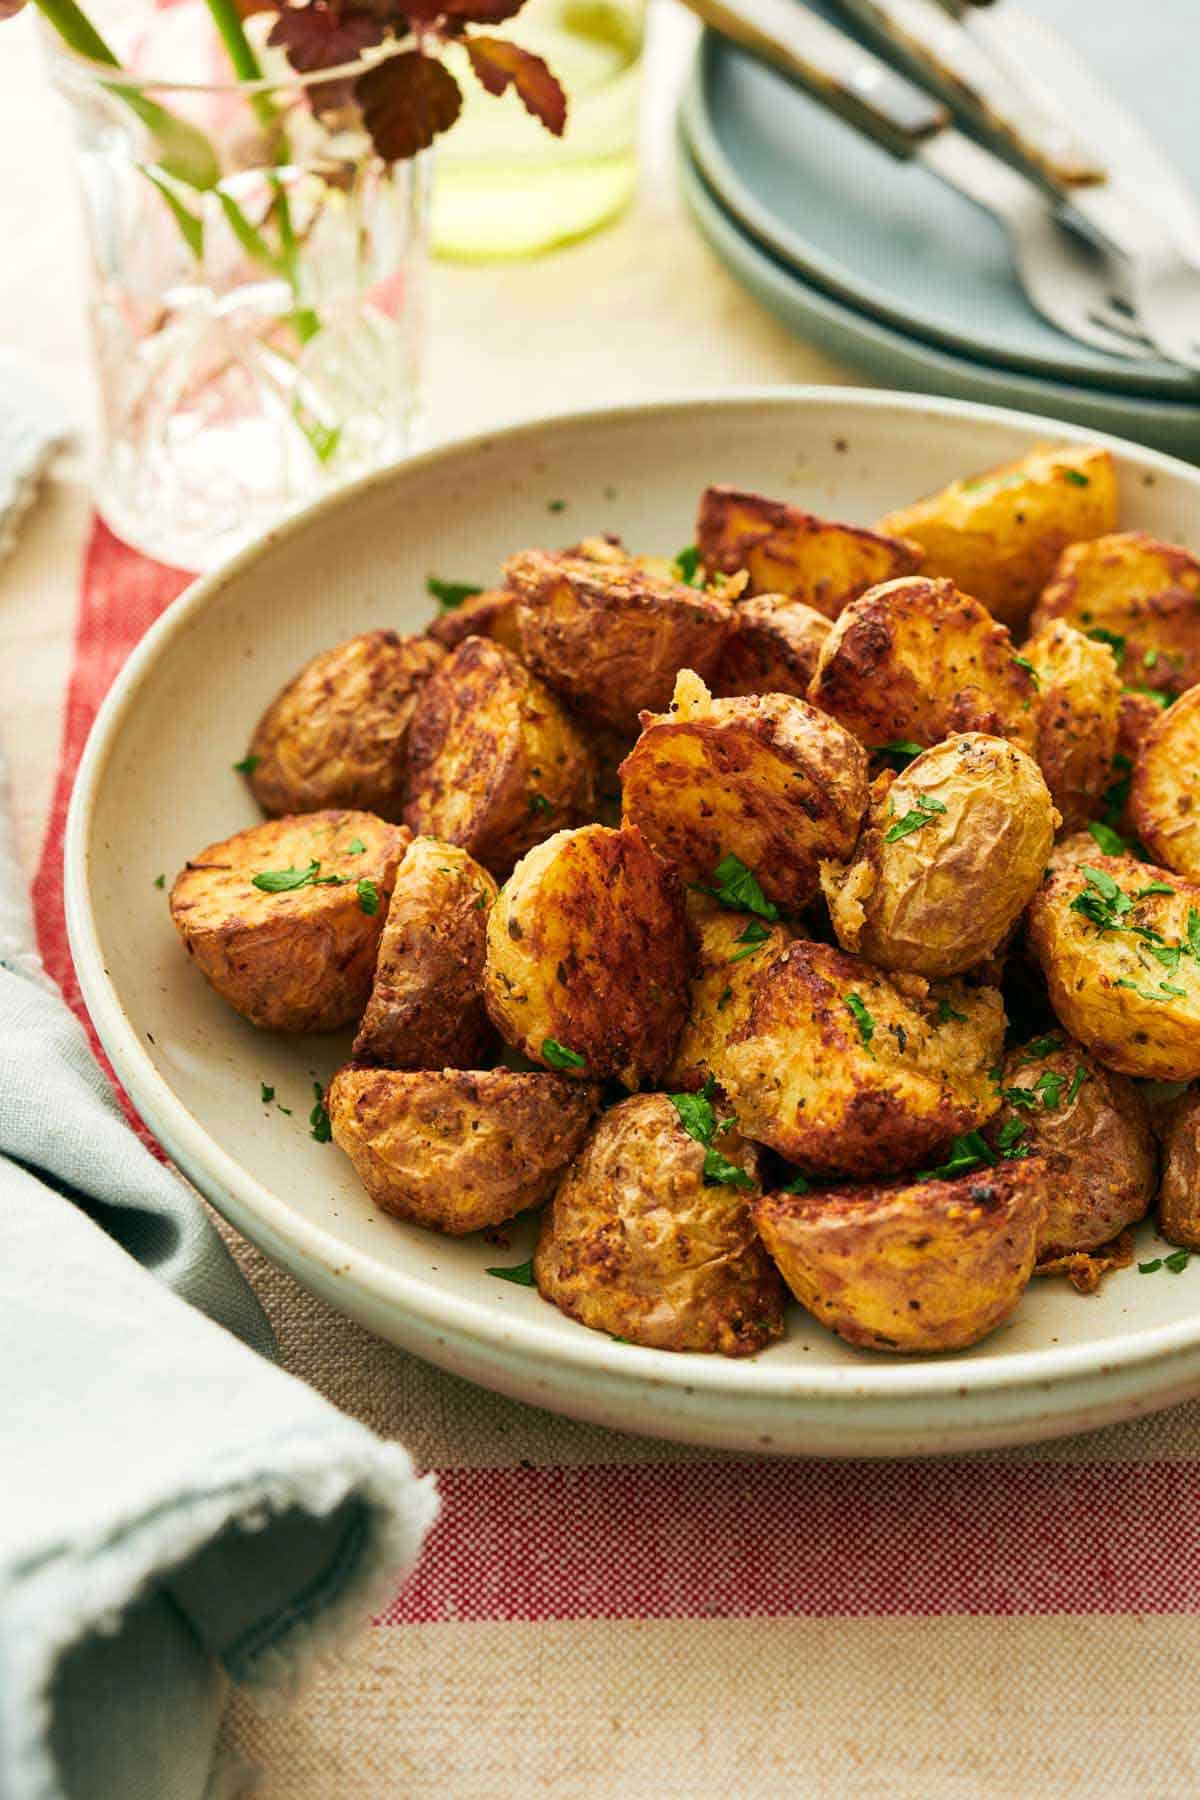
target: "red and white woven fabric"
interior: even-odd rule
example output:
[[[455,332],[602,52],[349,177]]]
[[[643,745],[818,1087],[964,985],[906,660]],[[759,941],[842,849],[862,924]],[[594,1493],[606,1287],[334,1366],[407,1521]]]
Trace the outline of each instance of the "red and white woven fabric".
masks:
[[[1200,1638],[1200,1403],[1106,1432],[1025,1451],[905,1464],[789,1462],[713,1456],[578,1425],[488,1395],[367,1337],[241,1245],[238,1252],[274,1320],[288,1367],[439,1472],[445,1510],[417,1574],[350,1655],[328,1671],[285,1717],[263,1718],[235,1695],[226,1726],[230,1751],[261,1770],[266,1800],[372,1800],[411,1795],[480,1799],[545,1791],[556,1796],[959,1796],[1193,1796],[1200,1791],[1200,1750],[1190,1716]],[[188,577],[143,560],[96,524],[88,547],[57,788],[34,895],[45,961],[78,1008],[61,900],[62,833],[73,774],[95,709],[127,653]]]

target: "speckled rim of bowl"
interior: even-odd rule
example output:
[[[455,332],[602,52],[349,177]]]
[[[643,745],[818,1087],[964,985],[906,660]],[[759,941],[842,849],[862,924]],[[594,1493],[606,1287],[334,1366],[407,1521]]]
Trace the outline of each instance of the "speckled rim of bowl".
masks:
[[[1054,425],[1037,415],[932,396],[820,385],[743,386],[702,395],[667,395],[647,402],[577,409],[462,437],[373,473],[302,510],[186,590],[146,633],[118,675],[92,726],[72,794],[65,836],[64,892],[70,945],[83,996],[98,1035],[139,1114],[184,1173],[237,1226],[242,1215],[259,1222],[265,1234],[288,1245],[303,1262],[348,1279],[376,1302],[395,1307],[418,1323],[487,1346],[497,1341],[495,1307],[439,1293],[417,1279],[349,1250],[335,1235],[304,1220],[240,1166],[185,1107],[153,1065],[120,1005],[103,963],[88,886],[87,848],[93,808],[115,735],[158,656],[226,584],[248,572],[272,546],[372,490],[404,479],[408,472],[501,441],[522,442],[549,428],[584,426],[592,419],[620,419],[630,424],[665,411],[704,412],[783,401],[843,405],[850,413],[897,410],[916,416],[991,420],[1044,436]],[[935,1359],[916,1365],[849,1364],[805,1370],[613,1344],[604,1334],[583,1331],[565,1342],[534,1318],[509,1317],[503,1331],[510,1350],[585,1374],[639,1384],[728,1398],[893,1399],[1025,1390],[1168,1358],[1200,1347],[1200,1310],[1194,1321],[1134,1330],[1098,1344],[1015,1352],[1001,1360]],[[1184,479],[1200,495],[1200,469],[1102,432],[1066,425],[1063,436],[1107,447],[1146,470]]]

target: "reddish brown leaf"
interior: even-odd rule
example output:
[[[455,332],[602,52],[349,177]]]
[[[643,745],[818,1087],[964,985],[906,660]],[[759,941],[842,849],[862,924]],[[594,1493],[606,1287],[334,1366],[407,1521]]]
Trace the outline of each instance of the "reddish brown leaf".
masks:
[[[369,13],[359,10],[340,11],[320,0],[310,0],[309,4],[281,9],[267,41],[272,47],[282,47],[291,66],[303,75],[355,62],[364,50],[381,42],[385,34],[383,25]],[[353,97],[353,79],[342,78],[310,85],[307,92],[314,111],[326,112],[349,105]]]
[[[465,41],[472,68],[484,88],[493,95],[501,95],[510,85],[514,87],[527,111],[536,118],[554,135],[561,136],[565,128],[567,105],[565,92],[543,59],[506,40],[488,36],[473,35]]]
[[[357,78],[354,91],[363,113],[364,122],[379,155],[389,162],[410,158],[430,145],[438,134],[454,125],[462,106],[462,94],[453,76],[441,62],[416,49],[391,56]]]
[[[26,0],[0,0],[0,21],[14,16],[22,10]]]
[[[525,0],[410,0],[405,7],[406,16],[417,24],[432,26],[435,21],[441,21],[440,31],[451,34],[458,34],[466,23],[493,25],[502,23],[513,17],[521,10]]]

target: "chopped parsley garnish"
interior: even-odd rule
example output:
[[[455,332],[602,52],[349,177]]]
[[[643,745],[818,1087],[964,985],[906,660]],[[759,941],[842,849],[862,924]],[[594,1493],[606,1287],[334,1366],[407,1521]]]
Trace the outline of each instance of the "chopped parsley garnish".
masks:
[[[552,810],[550,801],[541,793],[534,791],[529,794],[529,809],[531,814],[549,814]]]
[[[1102,930],[1117,929],[1122,918],[1131,910],[1133,902],[1121,889],[1112,876],[1089,865],[1081,865],[1081,872],[1087,879],[1087,888],[1070,903],[1070,909],[1083,915]]]
[[[1062,1089],[1066,1084],[1066,1077],[1060,1073],[1048,1070],[1043,1073],[1035,1084],[1033,1091],[1041,1097],[1043,1110],[1047,1111],[1058,1108],[1061,1100]]]
[[[1104,809],[1104,823],[1111,827],[1116,827],[1129,800],[1131,782],[1132,764],[1131,759],[1122,753],[1117,753],[1113,760],[1114,780],[1101,796],[1101,803]]]
[[[875,1021],[857,992],[845,995],[845,1004],[857,1023],[861,1040],[864,1046],[870,1051],[870,1046],[875,1030]],[[869,1054],[874,1055],[873,1051]]]
[[[1176,891],[1170,884],[1161,882],[1154,882],[1139,890],[1134,899],[1139,900],[1157,894],[1173,895]]]
[[[1080,487],[1090,486],[1090,477],[1077,469],[1067,467],[1063,472],[1064,479],[1071,484]]]
[[[533,1267],[533,1260],[531,1256],[526,1262],[520,1264],[506,1267],[490,1267],[484,1271],[489,1275],[524,1287],[534,1287],[536,1284]]]
[[[701,555],[697,546],[689,545],[679,551],[673,560],[673,569],[683,583],[690,586],[702,586],[703,582],[697,578],[701,563]]]
[[[1025,670],[1030,676],[1033,682],[1035,690],[1040,689],[1040,678],[1034,664],[1027,658],[1018,654],[1013,654],[1010,659],[1015,665]]]
[[[1104,854],[1116,856],[1124,855],[1126,851],[1125,841],[1112,827],[1100,821],[1092,821],[1087,826],[1088,831]]]
[[[1016,1119],[1010,1119],[1003,1124],[997,1134],[996,1143],[1001,1155],[1008,1160],[1019,1160],[1031,1154],[1031,1147],[1021,1144],[1027,1129],[1025,1124]]]
[[[264,1083],[260,1083],[260,1095],[262,1104],[266,1105],[274,1100],[276,1091],[275,1088]]]
[[[923,753],[923,747],[911,741],[905,740],[896,740],[878,748],[875,753],[892,761],[898,769],[903,770],[915,758]]]
[[[318,859],[313,859],[305,870],[301,870],[293,867],[281,870],[262,871],[252,878],[252,885],[264,892],[275,893],[294,891],[316,883],[321,865]]]
[[[750,911],[772,923],[779,918],[779,908],[766,899],[760,884],[749,868],[733,853],[728,853],[719,862],[714,873],[712,886],[696,883],[692,884],[696,890],[707,894],[728,909]]]
[[[779,1191],[797,1195],[803,1195],[812,1191],[812,1183],[802,1174],[797,1172],[790,1181],[783,1185]]]
[[[703,1166],[703,1177],[707,1183],[725,1185],[748,1189],[754,1186],[753,1180],[745,1171],[714,1149],[708,1148],[705,1154]]]
[[[1066,1105],[1071,1107],[1077,1098],[1082,1086],[1089,1078],[1088,1071],[1081,1065],[1075,1069],[1067,1096]]]
[[[165,874],[161,873],[155,878],[154,884],[160,890],[165,888]]]
[[[309,1117],[312,1138],[320,1143],[329,1142],[332,1137],[331,1124],[325,1104],[323,1091],[319,1082],[313,1082],[315,1101]]]
[[[893,824],[885,834],[884,841],[888,843],[895,842],[920,829],[931,821],[935,816],[946,813],[947,809],[943,803],[925,794],[916,796],[915,807]]]
[[[544,1061],[554,1068],[562,1070],[571,1069],[581,1069],[586,1067],[586,1058],[581,1054],[551,1037],[543,1039],[541,1054]]]
[[[972,1170],[983,1164],[993,1167],[997,1159],[996,1154],[977,1130],[955,1138],[952,1143],[949,1157],[944,1164],[936,1168],[918,1173],[915,1179],[921,1181],[937,1179],[949,1179]]]
[[[1033,1110],[1036,1105],[1037,1096],[1032,1088],[1016,1086],[1001,1090],[1001,1098],[1011,1107],[1018,1110]]]
[[[455,609],[468,599],[476,596],[484,591],[482,587],[476,585],[443,581],[431,575],[426,579],[426,592],[437,601],[440,608],[445,611]]]
[[[746,946],[728,959],[730,964],[736,963],[757,952],[765,941],[769,940],[771,933],[765,925],[755,920],[751,920],[735,940],[736,944]]]
[[[261,757],[255,754],[248,754],[246,757],[232,765],[234,772],[248,776],[253,774],[261,762]]]
[[[733,991],[731,985],[727,984],[716,1002],[716,1011],[722,1012],[733,996]]]
[[[751,1176],[712,1147],[713,1138],[733,1127],[737,1121],[732,1118],[718,1120],[711,1099],[713,1084],[710,1076],[701,1092],[672,1094],[667,1096],[675,1108],[684,1129],[692,1139],[704,1147],[703,1177],[708,1183],[750,1188],[754,1185]]]
[[[1146,1262],[1138,1264],[1138,1272],[1144,1274],[1156,1272],[1163,1266],[1163,1258],[1157,1258]]]
[[[1122,691],[1126,693],[1136,693],[1141,694],[1151,699],[1164,710],[1171,706],[1176,696],[1170,694],[1163,690],[1140,684],[1129,684],[1123,687]]]
[[[1134,992],[1140,997],[1149,1002],[1161,1003],[1166,997],[1186,997],[1186,990],[1172,985],[1164,981],[1157,992],[1150,990],[1127,978],[1119,978],[1114,985]]]
[[[953,1021],[967,1023],[968,1019],[966,1015],[956,1010],[945,997],[940,997],[938,1003],[938,1023],[943,1024]]]
[[[374,916],[379,912],[380,898],[376,883],[370,879],[362,878],[357,882],[356,891],[359,905],[363,913],[369,916]]]
[[[1125,636],[1100,627],[1087,629],[1086,636],[1091,639],[1107,645],[1112,651],[1118,668],[1122,665],[1125,657],[1127,640]]]
[[[1025,1047],[1024,1054],[1025,1059],[1031,1061],[1038,1060],[1064,1047],[1061,1038],[1055,1034],[1047,1034],[1034,1039]]]
[[[1179,1249],[1165,1257],[1160,1257],[1137,1265],[1139,1273],[1146,1274],[1153,1273],[1164,1267],[1171,1273],[1181,1273],[1188,1265],[1191,1253],[1185,1249]]]
[[[566,510],[567,503],[564,499],[559,498],[550,500],[547,504],[547,510],[553,514],[559,514]]]
[[[355,837],[345,851],[345,855],[356,855],[364,853],[366,849],[364,842],[359,837]]]

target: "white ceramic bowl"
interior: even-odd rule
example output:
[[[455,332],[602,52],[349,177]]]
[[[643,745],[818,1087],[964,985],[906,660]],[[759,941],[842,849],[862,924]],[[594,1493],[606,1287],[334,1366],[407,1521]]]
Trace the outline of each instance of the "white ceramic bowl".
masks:
[[[313,1079],[328,1079],[345,1053],[347,1039],[288,1040],[255,1031],[220,1002],[181,953],[156,876],[171,877],[191,851],[255,820],[254,804],[232,767],[266,701],[312,652],[367,627],[421,628],[431,613],[425,577],[488,583],[512,549],[612,529],[640,549],[671,552],[691,540],[697,495],[712,480],[794,498],[815,511],[862,523],[958,475],[1015,455],[1040,438],[1095,436],[1020,414],[904,395],[824,388],[756,391],[573,415],[457,443],[401,465],[316,506],[189,590],[148,634],[119,677],[93,729],[73,797],[65,853],[70,936],[84,995],[104,1045],[143,1118],[184,1171],[234,1225],[318,1294],[377,1333],[457,1373],[521,1399],[607,1424],[708,1445],[825,1454],[908,1454],[1000,1444],[1075,1431],[1157,1408],[1200,1392],[1200,1258],[1180,1275],[1120,1272],[1087,1299],[1057,1281],[1034,1282],[1012,1321],[972,1352],[917,1361],[851,1351],[796,1309],[786,1342],[751,1360],[676,1355],[621,1344],[569,1321],[530,1290],[487,1275],[487,1266],[522,1261],[533,1238],[529,1220],[512,1231],[512,1248],[438,1237],[381,1216],[367,1200],[342,1154],[308,1135]],[[1200,516],[1200,471],[1150,452],[1105,439],[1119,459],[1123,523],[1186,541]],[[266,1081],[293,1115],[259,1102]]]

